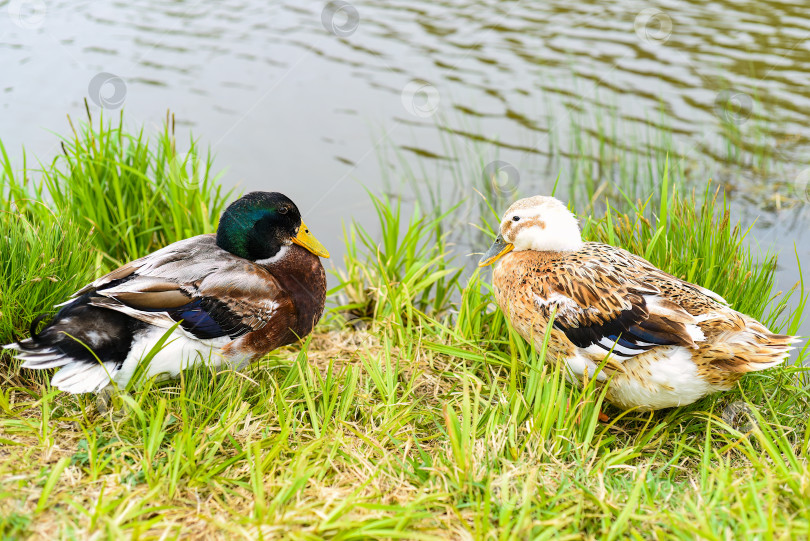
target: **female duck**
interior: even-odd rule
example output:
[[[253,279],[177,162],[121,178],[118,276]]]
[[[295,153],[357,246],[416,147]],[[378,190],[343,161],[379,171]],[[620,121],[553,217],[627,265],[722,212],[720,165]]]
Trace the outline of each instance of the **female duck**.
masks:
[[[131,378],[139,362],[155,347],[172,326],[178,325],[149,364],[146,376],[166,373],[174,377],[185,368],[197,362],[238,369],[274,349],[294,342],[310,332],[323,313],[326,287],[325,273],[319,257],[328,257],[327,251],[308,231],[295,204],[281,193],[251,192],[231,204],[223,213],[216,235],[199,235],[173,244],[127,264],[102,277],[78,291],[38,334],[32,326],[32,337],[6,346],[24,361],[22,367],[34,369],[62,368],[52,379],[52,386],[71,393],[97,392],[112,382],[124,387]]]
[[[689,404],[710,393],[730,389],[744,373],[772,367],[784,361],[796,338],[773,334],[759,322],[730,308],[718,294],[681,280],[658,269],[645,260],[622,249],[603,244],[582,241],[575,216],[556,198],[537,196],[517,201],[506,211],[496,241],[481,260],[480,267],[500,261],[492,276],[497,302],[521,336],[541,346],[549,320],[553,320],[548,351],[554,358],[564,360],[573,379],[594,376],[600,363],[607,357],[603,370],[596,375],[597,382],[609,382],[606,399],[620,408],[646,411]]]

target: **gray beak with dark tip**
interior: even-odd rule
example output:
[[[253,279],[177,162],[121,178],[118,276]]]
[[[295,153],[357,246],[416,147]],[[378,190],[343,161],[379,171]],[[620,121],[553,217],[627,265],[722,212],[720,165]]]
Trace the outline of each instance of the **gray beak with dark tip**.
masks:
[[[514,248],[514,245],[506,242],[500,234],[499,234],[492,245],[480,260],[478,266],[483,267],[493,264],[495,262]]]

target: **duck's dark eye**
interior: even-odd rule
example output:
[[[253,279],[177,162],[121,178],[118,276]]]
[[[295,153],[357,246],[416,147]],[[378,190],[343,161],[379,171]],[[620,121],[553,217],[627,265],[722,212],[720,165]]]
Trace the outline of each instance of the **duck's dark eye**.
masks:
[[[289,207],[285,205],[282,205],[278,210],[279,213],[283,215],[284,214],[285,214],[289,211]]]
[[[512,220],[516,222],[520,220],[520,217],[516,215],[512,217]]]

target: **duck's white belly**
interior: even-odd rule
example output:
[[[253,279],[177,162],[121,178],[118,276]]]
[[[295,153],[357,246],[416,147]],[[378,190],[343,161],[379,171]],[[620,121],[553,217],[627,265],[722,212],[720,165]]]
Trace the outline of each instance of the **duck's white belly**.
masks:
[[[163,347],[152,358],[145,376],[150,377],[164,374],[170,377],[177,377],[182,370],[198,363],[202,363],[217,368],[241,369],[247,362],[247,358],[227,358],[222,355],[221,348],[232,340],[228,337],[201,340],[191,338],[180,329],[176,329],[169,337]],[[135,335],[130,351],[121,369],[114,374],[113,378],[119,386],[125,386],[133,376],[138,366],[167,331],[167,329],[151,327]]]
[[[623,409],[635,408],[644,411],[688,405],[713,392],[726,389],[712,384],[701,377],[695,364],[692,360],[692,351],[679,345],[656,348],[644,354],[622,361],[623,372],[615,371],[610,379],[606,399],[611,403]],[[578,354],[565,361],[573,376],[581,376],[582,366],[588,364],[583,361],[582,355]],[[606,381],[606,374],[599,374],[598,381]],[[588,372],[592,377],[593,369]]]

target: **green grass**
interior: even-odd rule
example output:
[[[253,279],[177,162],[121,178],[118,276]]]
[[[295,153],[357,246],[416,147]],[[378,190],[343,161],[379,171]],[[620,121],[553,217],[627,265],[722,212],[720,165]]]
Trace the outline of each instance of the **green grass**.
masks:
[[[104,264],[115,266],[153,251],[169,243],[202,233],[214,233],[221,212],[233,194],[223,192],[211,170],[212,158],[209,152],[203,155],[195,139],[189,139],[187,151],[179,151],[174,131],[174,119],[168,115],[162,131],[150,137],[142,131],[132,135],[123,128],[123,112],[115,125],[100,116],[94,124],[88,109],[88,121],[77,126],[71,121],[71,136],[61,138],[62,154],[37,169],[29,168],[26,161],[21,170],[15,170],[5,149],[0,142],[0,184],[4,201],[0,209],[24,214],[41,223],[54,208],[61,218],[70,220],[90,239],[98,254],[105,259]]]
[[[27,326],[38,314],[49,310],[94,277],[95,260],[83,246],[87,237],[70,219],[44,210],[36,220],[24,213],[9,211],[0,211],[0,251],[3,255],[0,262],[0,340],[7,341],[14,332],[20,333],[27,331]]]
[[[572,389],[559,366],[545,363],[545,348],[534,349],[512,331],[492,300],[489,272],[466,272],[463,260],[453,259],[452,231],[445,226],[470,217],[464,207],[407,212],[397,203],[372,196],[382,235],[373,236],[367,223],[346,226],[346,254],[337,289],[329,293],[333,308],[305,343],[275,351],[242,373],[190,369],[177,381],[150,382],[107,398],[63,395],[3,358],[5,383],[0,391],[0,537],[159,538],[201,537],[335,539],[383,538],[446,539],[806,538],[810,534],[809,395],[799,363],[745,376],[736,389],[686,407],[646,414],[622,413],[606,405],[593,385]],[[224,200],[210,179],[208,191],[195,196],[200,211],[176,223],[174,210],[132,204],[137,195],[172,206],[165,190],[182,190],[187,177],[157,177],[172,132],[134,138],[101,123],[80,133],[68,155],[39,171],[42,180],[23,182],[6,157],[2,189],[18,203],[3,210],[2,253],[14,253],[3,270],[0,342],[24,331],[33,315],[112,264],[189,233],[211,230]],[[710,189],[694,198],[669,174],[665,160],[661,184],[651,199],[620,198],[584,223],[585,235],[639,252],[666,270],[715,289],[735,305],[785,332],[795,332],[808,295],[801,283],[794,292],[799,309],[787,311],[784,296],[774,298],[775,256],[753,254],[743,241],[747,227],[730,220],[727,203]],[[100,195],[92,241],[88,243],[83,202],[92,190]],[[483,250],[497,217],[477,218]],[[143,184],[120,192],[115,183],[136,170],[130,181]],[[742,403],[750,406],[741,423],[727,414]],[[46,267],[32,246],[58,261]],[[613,421],[598,423],[599,408],[606,408]],[[81,180],[88,171],[101,172],[96,180]],[[136,160],[130,149],[150,150]],[[486,199],[472,205],[488,212]],[[805,343],[799,361],[809,358]]]

